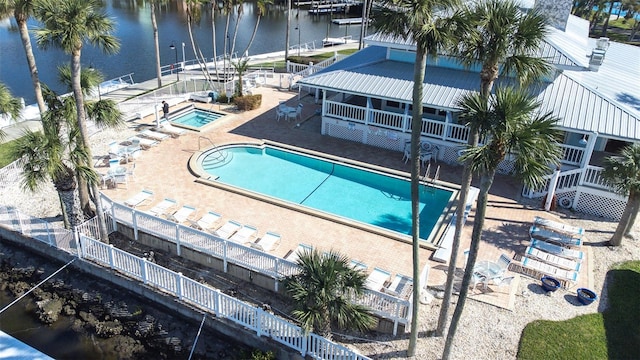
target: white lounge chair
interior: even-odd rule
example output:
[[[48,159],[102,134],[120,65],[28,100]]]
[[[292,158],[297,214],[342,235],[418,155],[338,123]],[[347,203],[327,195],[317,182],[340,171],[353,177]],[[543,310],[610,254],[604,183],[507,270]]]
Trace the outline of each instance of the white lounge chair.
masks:
[[[213,228],[221,219],[221,215],[212,211],[208,211],[207,213],[202,216],[199,220],[195,221],[187,219],[191,227],[203,231]]]
[[[365,287],[369,288],[369,289],[377,291],[381,291],[385,284],[389,281],[391,277],[390,272],[381,269],[376,267],[369,275],[365,281]]]
[[[235,221],[231,220],[229,220],[223,225],[219,228],[212,232],[215,235],[223,239],[228,239],[240,229],[243,228],[241,224]]]
[[[254,243],[251,244],[251,247],[263,251],[272,251],[276,249],[279,245],[281,240],[281,235],[271,232],[267,232],[264,236]]]
[[[564,270],[552,265],[544,263],[544,262],[526,257],[523,257],[519,264],[522,269],[524,274],[538,278],[542,275],[550,275],[560,280],[565,282],[565,288],[567,282],[576,283],[578,278],[578,273],[575,271]]]
[[[150,209],[147,212],[155,216],[159,216],[167,213],[177,205],[177,203],[174,199],[165,198],[160,202]]]
[[[309,253],[313,251],[313,247],[311,245],[303,244],[299,244],[297,248],[291,251],[285,258],[285,259],[295,263],[297,263],[299,259],[299,256],[304,253]]]
[[[149,190],[144,189],[132,197],[128,199],[123,203],[126,203],[124,204],[133,208],[140,205],[145,201],[149,199],[153,196],[153,192]]]
[[[530,237],[541,240],[558,244],[564,246],[578,247],[582,245],[582,239],[576,238],[565,234],[561,234],[557,232],[541,227],[533,226],[530,229]]]
[[[257,231],[255,227],[247,225],[244,225],[228,239],[237,243],[243,244],[254,241]]]
[[[185,133],[187,131],[184,129],[173,126],[168,120],[160,120],[159,124],[160,126],[155,130],[157,131],[165,133],[170,135],[173,137],[177,137]]]
[[[127,140],[132,142],[133,145],[137,142],[142,149],[147,149],[151,147],[158,145],[158,141],[153,139],[145,138],[136,136],[132,136],[127,139]]]
[[[546,252],[554,255],[571,259],[578,261],[584,260],[584,253],[581,251],[567,248],[540,240],[532,239],[531,244],[532,247],[537,248]]]
[[[554,255],[533,247],[529,246],[525,252],[525,256],[539,260],[552,265],[563,269],[575,271],[579,271],[581,267],[580,263],[573,260],[561,257]]]
[[[411,289],[413,285],[413,279],[410,277],[398,274],[397,273],[393,280],[389,286],[383,289],[384,292],[395,296],[399,296],[403,297],[407,295]]]
[[[139,133],[140,136],[158,141],[161,141],[166,139],[170,137],[169,135],[156,131],[150,130],[151,129],[147,129],[140,132]]]
[[[193,206],[184,205],[184,206],[175,212],[175,213],[167,215],[167,219],[168,219],[177,223],[182,223],[186,221],[195,211],[196,210]]]
[[[550,230],[569,235],[576,238],[581,238],[584,234],[584,229],[582,228],[565,224],[555,221],[536,216],[534,219],[534,225],[546,228]]]

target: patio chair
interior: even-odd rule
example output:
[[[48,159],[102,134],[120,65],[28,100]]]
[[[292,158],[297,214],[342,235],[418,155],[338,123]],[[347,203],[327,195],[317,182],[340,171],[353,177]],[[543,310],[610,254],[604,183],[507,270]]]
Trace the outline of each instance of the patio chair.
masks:
[[[582,228],[565,224],[555,221],[536,216],[534,219],[534,225],[546,228],[550,230],[555,231],[559,233],[563,233],[575,238],[581,238],[584,233],[584,229]]]
[[[381,291],[385,284],[389,281],[391,277],[390,272],[381,269],[376,267],[369,275],[365,281],[365,286],[369,289],[377,291]]]
[[[147,211],[150,214],[157,217],[168,212],[178,204],[175,200],[168,198],[163,199],[163,200]]]
[[[150,130],[151,129],[147,129],[140,132],[139,135],[152,140],[161,141],[166,139],[170,137],[169,135],[159,132]]]
[[[253,242],[256,236],[257,230],[254,226],[244,225],[228,239],[237,243],[244,244],[249,242]]]
[[[497,263],[500,267],[502,272],[505,272],[508,268],[512,260],[509,256],[505,254],[501,254],[497,262]]]
[[[135,136],[131,136],[127,140],[132,142],[132,144],[135,144],[135,142],[143,149],[145,150],[157,145],[159,141],[152,139]]]
[[[284,112],[281,106],[277,106],[279,107],[276,107],[276,121],[278,121],[279,122],[282,117],[286,116],[287,113]]]
[[[229,220],[223,225],[219,228],[212,232],[215,235],[223,239],[227,240],[239,230],[243,227],[242,226],[241,224],[235,221],[231,220]]]
[[[582,246],[582,239],[573,237],[568,235],[559,233],[542,227],[538,227],[534,225],[530,229],[530,235],[532,238],[549,242],[558,244],[563,246],[578,247]]]
[[[167,214],[167,219],[173,221],[177,223],[182,223],[186,221],[195,211],[196,210],[193,206],[184,205],[184,206],[172,214]]]
[[[584,253],[581,251],[567,248],[557,245],[540,240],[536,239],[531,239],[531,246],[552,254],[558,256],[567,258],[572,259],[576,261],[582,261],[584,258]]]
[[[299,120],[297,119],[301,117],[301,113],[303,106],[302,104],[298,104],[298,105],[295,111],[293,112],[288,112],[287,115],[287,119],[288,121],[295,120],[293,121]]]
[[[173,137],[178,137],[186,132],[186,130],[184,129],[173,126],[168,120],[160,120],[159,124],[160,126],[155,130],[160,132],[165,133]]]
[[[297,263],[298,260],[300,255],[305,253],[309,253],[313,251],[313,247],[311,245],[303,244],[299,244],[297,248],[289,252],[285,258],[285,259],[295,263]]]
[[[522,271],[525,275],[531,276],[539,278],[543,275],[550,275],[563,282],[566,288],[568,283],[576,283],[578,279],[578,272],[562,269],[544,262],[527,257],[523,257],[518,265],[521,267]]]
[[[188,219],[187,220],[190,226],[198,230],[205,231],[214,227],[221,219],[221,215],[212,211],[208,211],[208,212],[201,217],[201,218],[196,221]]]
[[[124,202],[124,204],[130,207],[134,208],[140,205],[147,200],[148,200],[153,196],[153,192],[149,190],[144,189],[138,193]]]
[[[269,252],[275,250],[279,246],[281,239],[281,235],[273,232],[267,232],[264,236],[255,242],[251,244],[251,247],[263,251],[267,251]]]
[[[579,271],[581,267],[580,263],[573,260],[561,257],[554,255],[533,247],[527,247],[525,252],[525,256],[536,259],[555,266],[564,269],[568,270]]]
[[[409,292],[413,285],[413,278],[403,275],[397,274],[394,279],[388,287],[383,288],[383,292],[393,295],[397,297],[404,297]]]

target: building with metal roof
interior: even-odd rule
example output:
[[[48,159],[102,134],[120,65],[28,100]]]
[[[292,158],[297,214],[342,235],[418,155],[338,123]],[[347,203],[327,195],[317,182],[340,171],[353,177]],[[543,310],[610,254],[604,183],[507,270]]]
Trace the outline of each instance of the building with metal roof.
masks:
[[[620,218],[627,199],[616,194],[606,187],[599,175],[603,158],[616,152],[626,144],[640,140],[640,48],[610,41],[606,38],[594,39],[588,37],[589,21],[568,14],[566,1],[560,3],[562,9],[558,10],[556,4],[546,0],[538,0],[536,6],[546,7],[552,26],[548,26],[548,34],[538,53],[554,67],[555,72],[529,89],[541,103],[540,112],[550,112],[561,120],[556,124],[564,133],[561,184],[556,193],[562,204],[578,210],[612,218]],[[415,45],[412,39],[401,39],[378,33],[367,37],[364,49],[298,82],[300,86],[315,90],[318,101],[322,100],[322,133],[328,135],[401,151],[410,137],[410,131]],[[431,142],[439,148],[438,160],[456,162],[459,149],[465,144],[468,130],[456,120],[460,109],[455,103],[465,93],[479,91],[479,67],[466,69],[454,58],[444,54],[435,59],[427,59],[422,102],[424,107],[422,140]],[[514,83],[515,79],[503,77],[496,80],[496,85]],[[529,190],[525,193],[530,196],[544,196],[546,189],[538,191]],[[505,173],[513,168],[507,162],[502,166]],[[607,209],[603,209],[602,201],[606,201]]]

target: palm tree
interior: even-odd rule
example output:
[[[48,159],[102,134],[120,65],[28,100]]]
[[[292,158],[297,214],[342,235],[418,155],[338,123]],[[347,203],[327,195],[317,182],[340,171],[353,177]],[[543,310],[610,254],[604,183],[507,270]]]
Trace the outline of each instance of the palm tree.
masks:
[[[249,59],[247,58],[242,58],[235,62],[232,62],[232,66],[233,66],[238,75],[238,82],[237,93],[235,93],[239,96],[243,96],[243,75],[247,70],[249,66]]]
[[[8,87],[4,84],[0,82],[0,113],[4,113],[8,114],[12,118],[17,118],[20,116],[21,108],[21,104],[18,98],[14,97]]]
[[[48,182],[52,180],[59,197],[65,222],[72,228],[82,223],[84,219],[77,190],[76,172],[91,173],[83,164],[89,163],[86,152],[79,138],[79,133],[75,119],[67,115],[74,112],[74,101],[71,97],[61,98],[43,85],[43,91],[48,109],[41,118],[43,131],[36,131],[26,130],[25,134],[17,140],[12,152],[16,158],[24,158],[22,187],[29,190],[35,191]]]
[[[467,69],[480,63],[480,95],[487,101],[495,82],[501,74],[514,75],[522,85],[534,81],[549,72],[550,67],[546,61],[534,56],[546,34],[545,17],[534,9],[522,14],[516,3],[511,0],[489,0],[475,4],[474,8],[465,9],[463,17],[468,27],[459,30],[457,35],[458,41],[452,51]],[[455,266],[460,245],[460,239],[464,222],[464,214],[473,173],[469,170],[469,164],[465,164],[462,176],[457,208],[454,238],[442,305],[435,334],[442,337],[447,322],[453,289]],[[473,121],[468,124],[469,128],[468,147],[477,147],[479,136],[478,130]]]
[[[161,63],[159,45],[158,29],[156,15],[156,11],[158,4],[160,0],[150,0],[149,3],[151,12],[150,13],[153,32],[154,40],[155,51],[156,61],[156,69],[158,84],[158,88],[162,87],[161,70]]]
[[[478,93],[469,94],[461,99],[458,104],[463,110],[462,116],[478,122],[477,127],[488,141],[480,146],[467,149],[462,158],[469,166],[472,172],[480,176],[480,186],[468,260],[462,282],[460,294],[446,339],[443,355],[443,359],[449,359],[452,343],[465,303],[480,243],[486,212],[488,196],[500,163],[504,160],[507,154],[515,154],[514,172],[527,186],[538,187],[544,183],[544,176],[551,171],[550,164],[558,164],[561,153],[558,143],[559,131],[554,127],[558,119],[549,113],[542,115],[537,114],[540,103],[523,88],[508,88],[497,88],[495,96],[490,97],[487,105],[483,95]]]
[[[251,46],[257,33],[257,32],[261,17],[266,13],[267,5],[269,4],[273,4],[273,0],[257,0],[256,4],[257,12],[257,19],[252,34],[248,43],[244,51],[241,56],[248,54],[249,49]]]
[[[373,26],[383,33],[407,39],[412,39],[416,46],[416,55],[414,67],[412,114],[411,131],[411,190],[413,278],[414,282],[413,292],[411,336],[408,351],[408,356],[414,356],[417,341],[419,302],[421,285],[419,283],[420,272],[419,265],[419,248],[420,236],[419,231],[420,197],[419,182],[420,172],[419,149],[422,127],[423,106],[422,101],[426,62],[427,56],[436,57],[439,50],[449,43],[451,39],[448,29],[456,28],[448,25],[455,17],[450,18],[435,16],[436,11],[447,11],[457,5],[457,0],[384,0],[373,14]]]
[[[366,274],[350,266],[350,260],[345,256],[333,251],[322,254],[316,250],[303,252],[299,257],[297,263],[300,267],[301,272],[285,279],[284,283],[288,293],[293,298],[295,309],[292,314],[303,326],[308,331],[314,330],[327,339],[331,339],[332,329],[332,323],[336,323],[341,328],[355,328],[363,332],[374,326],[376,322],[370,311],[366,307],[354,303],[352,299],[362,295],[365,289]]]
[[[84,101],[80,80],[81,76],[81,54],[84,43],[87,42],[100,48],[103,52],[108,54],[117,52],[119,48],[119,41],[111,34],[114,29],[114,22],[101,10],[101,3],[96,0],[66,0],[62,1],[42,0],[37,3],[35,11],[44,27],[36,30],[35,35],[38,44],[45,49],[52,47],[60,48],[71,56],[71,65],[73,94],[76,105],[78,127],[81,141],[88,155],[87,159],[92,159],[87,128]],[[99,198],[99,191],[96,183],[91,181],[90,185],[99,222],[101,238],[108,242],[108,235]],[[93,164],[89,160],[86,166],[93,171]]]
[[[18,26],[19,31],[29,68],[37,104],[38,106],[40,115],[42,116],[46,110],[45,104],[43,97],[36,63],[32,48],[27,24],[27,20],[34,14],[34,4],[36,0],[0,0],[0,19],[12,12]]]
[[[640,207],[640,144],[634,143],[623,148],[618,156],[612,156],[605,158],[602,176],[608,184],[621,194],[628,195],[628,200],[618,225],[614,234],[609,242],[612,246],[621,246],[623,236],[629,235]]]

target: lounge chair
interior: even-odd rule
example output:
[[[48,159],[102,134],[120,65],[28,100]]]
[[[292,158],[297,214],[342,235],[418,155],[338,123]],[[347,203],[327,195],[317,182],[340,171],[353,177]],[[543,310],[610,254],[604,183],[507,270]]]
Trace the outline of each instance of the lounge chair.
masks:
[[[581,267],[580,263],[573,260],[561,257],[554,255],[533,247],[529,246],[525,252],[525,256],[535,259],[539,260],[552,265],[563,269],[575,271],[579,271]]]
[[[228,239],[237,243],[243,244],[254,241],[256,236],[257,230],[254,226],[244,225]]]
[[[149,199],[153,196],[153,192],[149,190],[144,189],[132,197],[128,199],[124,202],[124,204],[133,208],[140,205],[144,202]]]
[[[532,238],[558,244],[563,246],[578,247],[582,245],[582,239],[573,237],[568,235],[559,233],[542,227],[532,226],[530,229],[530,235]]]
[[[148,213],[157,217],[163,214],[167,213],[177,205],[177,202],[172,199],[166,198],[147,211]]]
[[[145,138],[136,136],[132,136],[127,139],[127,140],[133,142],[131,143],[135,145],[136,141],[142,149],[147,149],[151,147],[158,145],[158,141],[153,139]]]
[[[190,226],[198,230],[204,231],[212,228],[221,220],[221,215],[212,211],[208,211],[205,215],[202,216],[199,220],[195,221],[188,219],[187,220]]]
[[[309,253],[313,251],[313,247],[311,245],[303,244],[299,244],[297,248],[289,252],[289,253],[285,258],[285,259],[295,263],[297,263],[300,255],[304,253]]]
[[[231,220],[229,220],[229,221],[216,230],[212,232],[215,235],[223,239],[228,239],[233,235],[239,230],[243,227],[242,226],[241,224],[235,221]]]
[[[139,135],[152,140],[161,141],[166,139],[170,137],[169,135],[159,132],[148,129],[139,132]]]
[[[403,275],[397,274],[394,279],[388,287],[383,288],[383,292],[390,294],[395,296],[402,297],[406,296],[411,289],[413,285],[413,278]]]
[[[389,281],[391,277],[390,272],[381,269],[376,267],[369,275],[365,281],[365,287],[369,288],[369,289],[377,291],[381,291],[385,284]]]
[[[184,129],[173,126],[168,120],[160,120],[159,124],[160,126],[155,130],[172,136],[173,137],[177,137],[185,133],[187,131]]]
[[[192,206],[184,205],[184,206],[172,214],[167,214],[167,219],[173,221],[177,223],[182,223],[184,222],[194,213],[196,209]]]
[[[581,251],[567,248],[540,240],[532,239],[531,242],[531,246],[539,249],[551,254],[558,256],[567,258],[572,259],[576,261],[581,261],[584,257],[584,253]]]
[[[523,257],[519,264],[524,274],[538,278],[539,278],[543,275],[550,275],[564,282],[566,288],[567,282],[576,283],[578,278],[578,272],[562,269],[544,262],[526,257]]]
[[[565,224],[555,221],[536,216],[534,219],[534,225],[546,228],[550,230],[569,235],[575,238],[581,238],[584,234],[584,229],[582,228]]]
[[[251,247],[263,251],[273,251],[280,245],[281,235],[271,232],[267,232],[264,236],[254,243],[251,244]]]

